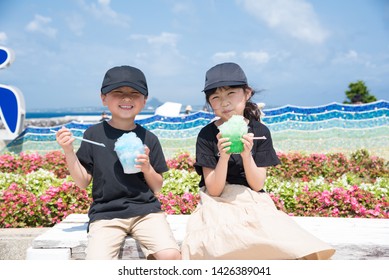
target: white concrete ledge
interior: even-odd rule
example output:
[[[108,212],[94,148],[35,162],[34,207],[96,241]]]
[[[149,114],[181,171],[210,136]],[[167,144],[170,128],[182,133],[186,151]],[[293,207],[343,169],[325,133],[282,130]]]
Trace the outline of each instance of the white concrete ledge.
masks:
[[[31,247],[27,249],[26,258],[26,259],[31,260],[67,260],[71,259],[71,250],[70,248],[56,249],[40,249],[38,250]]]
[[[292,217],[298,224],[322,240],[330,244],[337,250],[332,259],[350,260],[357,259],[361,260],[370,259],[389,259],[389,219],[338,218],[312,217]],[[62,259],[67,257],[65,251],[59,251],[61,256],[54,256],[55,252],[53,249],[69,249],[70,253],[67,259],[85,259],[85,251],[87,243],[87,235],[86,230],[88,219],[87,214],[72,214],[61,222],[33,240],[32,247],[28,249],[27,259],[52,259],[57,258]],[[180,245],[184,237],[188,215],[168,215],[168,219],[176,239]],[[143,259],[144,255],[136,241],[130,237],[127,237],[121,249],[121,259]]]

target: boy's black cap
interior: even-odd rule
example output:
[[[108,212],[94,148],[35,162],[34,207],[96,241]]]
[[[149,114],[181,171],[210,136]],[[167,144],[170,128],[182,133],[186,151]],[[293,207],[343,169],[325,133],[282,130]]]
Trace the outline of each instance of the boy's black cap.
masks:
[[[245,85],[247,84],[247,79],[245,74],[241,67],[237,63],[227,62],[226,63],[222,63],[215,66],[209,69],[206,73],[204,91],[208,91],[208,90],[224,86],[228,86]]]
[[[118,66],[112,68],[107,71],[104,77],[101,90],[101,94],[106,94],[111,91],[119,87],[128,86],[133,88],[141,93],[147,97],[148,95],[148,89],[146,80],[145,76],[143,72],[137,68],[130,66]]]

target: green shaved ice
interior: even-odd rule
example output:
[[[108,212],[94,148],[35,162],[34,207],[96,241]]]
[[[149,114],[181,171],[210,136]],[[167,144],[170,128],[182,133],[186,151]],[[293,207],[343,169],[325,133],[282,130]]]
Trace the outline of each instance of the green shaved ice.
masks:
[[[227,153],[240,153],[244,150],[243,144],[241,140],[242,136],[248,132],[248,127],[246,122],[245,121],[243,116],[237,115],[233,115],[228,121],[219,126],[219,129],[223,137],[228,138],[231,143],[230,149]]]

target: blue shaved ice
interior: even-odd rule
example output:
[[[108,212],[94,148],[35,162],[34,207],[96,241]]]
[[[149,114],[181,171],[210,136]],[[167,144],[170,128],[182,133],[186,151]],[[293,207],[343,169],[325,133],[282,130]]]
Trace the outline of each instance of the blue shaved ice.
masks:
[[[124,173],[129,174],[137,173],[141,171],[140,169],[135,167],[136,163],[136,159],[139,154],[144,154],[145,150],[144,146],[140,138],[138,138],[136,134],[132,132],[123,134],[116,142],[114,150],[115,150],[123,167]]]

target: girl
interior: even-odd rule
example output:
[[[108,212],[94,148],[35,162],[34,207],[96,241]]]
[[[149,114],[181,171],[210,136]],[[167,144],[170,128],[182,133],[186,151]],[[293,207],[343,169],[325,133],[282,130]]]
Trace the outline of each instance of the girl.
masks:
[[[198,135],[196,146],[196,170],[201,177],[200,186],[201,203],[189,219],[185,238],[182,244],[182,255],[184,259],[328,259],[334,254],[335,250],[303,229],[290,217],[276,208],[271,198],[263,189],[266,177],[266,167],[276,165],[280,163],[273,146],[270,131],[265,125],[260,122],[260,112],[256,104],[250,101],[255,92],[248,86],[246,75],[240,66],[234,63],[221,63],[207,70],[204,90],[207,102],[211,107],[218,118],[203,128]],[[229,153],[231,142],[220,134],[218,127],[230,119],[234,115],[243,116],[248,126],[248,133],[241,138],[244,148],[240,154],[233,154]],[[252,139],[261,136],[260,140]]]

